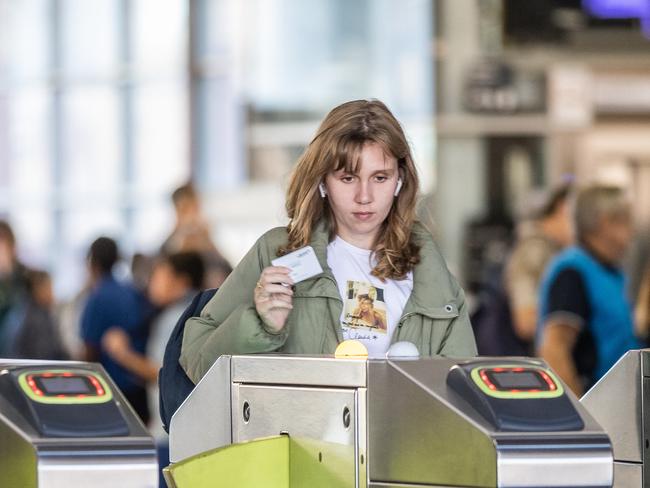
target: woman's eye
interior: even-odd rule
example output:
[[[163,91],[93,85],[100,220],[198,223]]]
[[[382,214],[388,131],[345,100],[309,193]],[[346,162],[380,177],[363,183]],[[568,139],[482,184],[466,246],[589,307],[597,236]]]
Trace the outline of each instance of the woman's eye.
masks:
[[[385,176],[381,175],[377,175],[376,177],[375,175],[375,180],[380,183],[385,182],[388,178]]]
[[[349,175],[345,175],[341,177],[341,181],[345,183],[350,183],[354,181],[354,176]]]

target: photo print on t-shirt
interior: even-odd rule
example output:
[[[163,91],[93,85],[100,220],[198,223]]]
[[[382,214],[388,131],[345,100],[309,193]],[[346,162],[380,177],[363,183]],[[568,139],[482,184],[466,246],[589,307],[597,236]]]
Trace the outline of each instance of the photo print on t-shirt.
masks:
[[[380,334],[387,334],[387,314],[383,288],[376,287],[369,283],[360,281],[355,281],[347,280],[347,291],[345,299],[343,320],[342,325],[344,329],[348,329],[363,330]]]

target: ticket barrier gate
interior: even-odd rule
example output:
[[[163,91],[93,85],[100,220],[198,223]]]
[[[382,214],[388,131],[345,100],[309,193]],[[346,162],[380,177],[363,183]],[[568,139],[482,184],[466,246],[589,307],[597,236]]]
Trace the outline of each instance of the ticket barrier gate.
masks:
[[[52,488],[73,487],[96,488],[153,488],[158,486],[158,467],[154,442],[143,425],[104,370],[97,364],[68,361],[0,360],[0,486]]]
[[[650,349],[629,351],[615,364],[601,380],[581,398],[581,402],[606,431],[609,435],[612,443],[614,459],[614,488],[650,487]]]
[[[506,358],[459,361],[445,358],[369,360],[287,356],[221,356],[172,418],[170,436],[170,466],[167,475],[172,486],[174,469],[216,448],[241,445],[247,441],[285,433],[293,440],[289,470],[291,486],[330,487],[570,487],[612,487],[613,459],[609,438],[595,420],[542,361]],[[256,469],[256,460],[247,458],[246,469]],[[218,475],[204,486],[217,486]]]

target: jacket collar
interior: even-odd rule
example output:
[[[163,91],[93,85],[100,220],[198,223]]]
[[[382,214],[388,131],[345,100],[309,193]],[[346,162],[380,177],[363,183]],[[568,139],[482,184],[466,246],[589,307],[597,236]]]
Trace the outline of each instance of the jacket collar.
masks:
[[[445,318],[457,316],[459,312],[458,294],[453,280],[447,268],[444,260],[430,232],[421,223],[415,222],[412,232],[414,240],[420,247],[420,261],[413,270],[413,291],[405,307],[404,314],[417,313],[434,318]]]
[[[415,223],[412,233],[416,243],[420,245],[420,261],[413,270],[413,289],[405,307],[403,315],[416,313],[428,316],[432,318],[446,318],[458,316],[458,295],[444,261],[437,246],[428,230],[421,223]],[[311,245],[323,270],[321,274],[298,284],[296,290],[301,296],[323,296],[340,299],[340,295],[333,275],[327,261],[327,248],[330,238],[330,228],[326,220],[320,220],[312,231]]]

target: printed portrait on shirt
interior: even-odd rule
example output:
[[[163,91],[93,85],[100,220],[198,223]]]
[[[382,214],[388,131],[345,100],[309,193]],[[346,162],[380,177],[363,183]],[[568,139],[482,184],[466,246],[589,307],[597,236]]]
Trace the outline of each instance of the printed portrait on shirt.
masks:
[[[385,334],[387,331],[387,319],[386,306],[384,296],[384,289],[374,286],[367,282],[353,281],[347,280],[347,293],[344,305],[344,319],[342,325],[348,328],[362,328],[371,329],[376,332]]]

